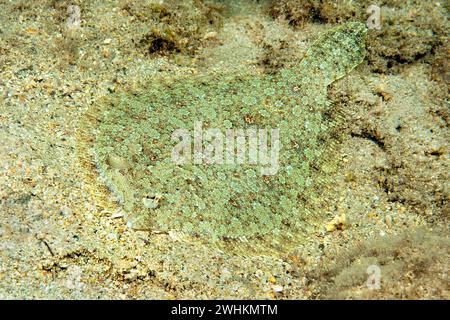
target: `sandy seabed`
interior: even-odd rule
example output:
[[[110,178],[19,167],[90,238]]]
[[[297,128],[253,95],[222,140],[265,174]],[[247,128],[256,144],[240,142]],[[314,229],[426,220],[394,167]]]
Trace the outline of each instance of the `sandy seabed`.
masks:
[[[285,19],[271,16],[265,4],[243,1],[222,15],[222,21],[198,37],[195,53],[189,48],[173,53],[170,46],[152,47],[157,53],[139,45],[145,20],[131,1],[86,1],[81,6],[81,27],[70,33],[66,26],[68,1],[0,1],[0,298],[101,299],[260,298],[279,299],[358,298],[448,298],[448,201],[449,143],[446,59],[440,67],[443,77],[436,76],[438,45],[413,59],[388,66],[393,70],[374,70],[373,56],[377,49],[372,39],[371,56],[351,74],[329,87],[329,97],[353,122],[346,130],[338,156],[340,168],[333,191],[335,201],[325,208],[323,221],[307,227],[309,238],[290,254],[275,256],[264,252],[247,256],[233,254],[186,239],[175,232],[164,233],[132,230],[125,221],[126,214],[96,179],[96,171],[86,163],[87,154],[80,154],[80,139],[87,139],[80,130],[80,120],[95,101],[116,91],[137,92],[145,77],[173,77],[212,72],[264,74],[299,60],[317,35],[333,27],[335,23],[309,22],[294,26]],[[371,290],[366,287],[367,269],[371,265],[381,266],[381,290]],[[415,6],[403,8],[414,13]]]

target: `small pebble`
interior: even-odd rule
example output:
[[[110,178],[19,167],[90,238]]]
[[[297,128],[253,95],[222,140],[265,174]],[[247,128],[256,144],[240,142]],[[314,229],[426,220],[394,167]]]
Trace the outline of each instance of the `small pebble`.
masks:
[[[388,228],[391,228],[392,226],[392,220],[390,216],[386,216],[385,218],[385,222]]]
[[[115,240],[117,239],[117,235],[114,233],[109,233],[107,237],[108,240]]]
[[[159,202],[158,199],[144,198],[142,200],[145,207],[149,209],[155,209],[159,206]]]
[[[279,293],[283,291],[283,286],[279,285],[273,285],[272,288],[273,291],[277,293]]]
[[[110,218],[113,219],[121,218],[124,217],[124,213],[120,211],[118,212],[116,212],[112,214]]]

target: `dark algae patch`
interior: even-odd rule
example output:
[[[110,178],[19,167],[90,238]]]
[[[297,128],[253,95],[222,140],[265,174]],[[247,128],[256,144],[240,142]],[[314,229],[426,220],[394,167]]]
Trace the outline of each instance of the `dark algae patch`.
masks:
[[[279,251],[300,239],[311,221],[321,217],[319,207],[326,198],[326,190],[336,169],[334,151],[337,144],[339,117],[332,117],[333,106],[327,99],[327,86],[347,74],[364,60],[366,27],[360,23],[350,21],[324,34],[308,50],[305,57],[294,68],[281,70],[277,75],[243,75],[227,76],[219,74],[167,80],[151,79],[138,95],[118,93],[92,108],[87,119],[88,135],[93,138],[89,149],[102,179],[130,215],[134,227],[165,232],[174,231],[211,243],[242,243],[261,244]],[[268,164],[252,163],[248,155],[232,164],[225,160],[221,163],[195,160],[194,131],[200,127],[204,130],[213,129],[225,136],[228,129],[246,133],[241,148],[251,149],[250,131],[264,129],[271,133],[268,137],[268,150],[275,150],[274,129],[279,130],[279,155],[270,154],[272,162]],[[173,140],[173,133],[181,129],[191,135],[186,145],[192,152],[187,155],[190,160],[181,164],[173,162],[172,153],[179,140]],[[203,137],[202,150],[209,150],[214,136],[207,138]],[[213,152],[215,157],[228,150],[238,151],[223,145],[223,150]]]
[[[173,53],[180,53],[193,55],[207,40],[206,34],[222,24],[222,18],[221,14],[225,7],[221,4],[196,0],[190,1],[175,1],[171,0],[157,3],[138,1],[125,1],[121,7],[132,19],[137,21],[143,25],[143,34],[134,40],[138,48],[148,55],[165,55]]]

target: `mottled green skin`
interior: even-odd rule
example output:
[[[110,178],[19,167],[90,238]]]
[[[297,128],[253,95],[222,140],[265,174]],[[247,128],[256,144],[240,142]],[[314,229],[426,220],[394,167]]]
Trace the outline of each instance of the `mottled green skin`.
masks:
[[[145,95],[137,96],[122,95],[112,98],[113,104],[104,107],[99,117],[101,121],[95,131],[94,152],[102,176],[128,211],[142,218],[144,225],[151,229],[180,231],[210,241],[225,239],[266,239],[275,244],[294,238],[300,231],[305,218],[311,214],[306,203],[318,200],[322,186],[329,178],[334,159],[324,156],[334,143],[332,135],[336,123],[323,115],[331,107],[326,98],[327,86],[348,73],[362,61],[365,53],[364,40],[366,29],[362,23],[348,23],[328,32],[312,45],[305,57],[295,68],[281,71],[277,76],[198,77],[149,84]],[[279,171],[276,175],[263,177],[255,165],[175,165],[170,158],[174,144],[170,136],[175,129],[185,128],[192,132],[195,121],[200,120],[208,127],[225,129],[230,127],[243,129],[251,127],[280,129],[281,146]],[[162,195],[158,208],[146,208],[143,204],[143,197]]]

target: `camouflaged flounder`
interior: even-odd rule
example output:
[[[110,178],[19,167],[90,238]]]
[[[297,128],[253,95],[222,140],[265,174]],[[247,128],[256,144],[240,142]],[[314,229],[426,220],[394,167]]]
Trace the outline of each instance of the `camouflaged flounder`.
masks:
[[[177,231],[211,242],[226,240],[262,241],[278,248],[298,238],[310,218],[315,216],[327,183],[331,181],[335,161],[332,151],[335,144],[336,120],[326,115],[332,108],[327,98],[327,86],[347,74],[364,60],[365,52],[364,39],[367,31],[363,23],[351,22],[340,26],[324,34],[310,47],[305,56],[294,68],[281,70],[277,76],[210,76],[186,78],[169,81],[156,81],[148,85],[143,95],[117,94],[101,107],[90,135],[94,137],[91,148],[101,176],[140,228],[165,231]],[[170,137],[177,128],[191,131],[200,120],[205,128],[218,128],[224,132],[228,129],[279,129],[281,146],[278,172],[273,175],[261,175],[258,166],[249,164],[221,165],[191,164],[176,165],[171,157],[175,143]]]

